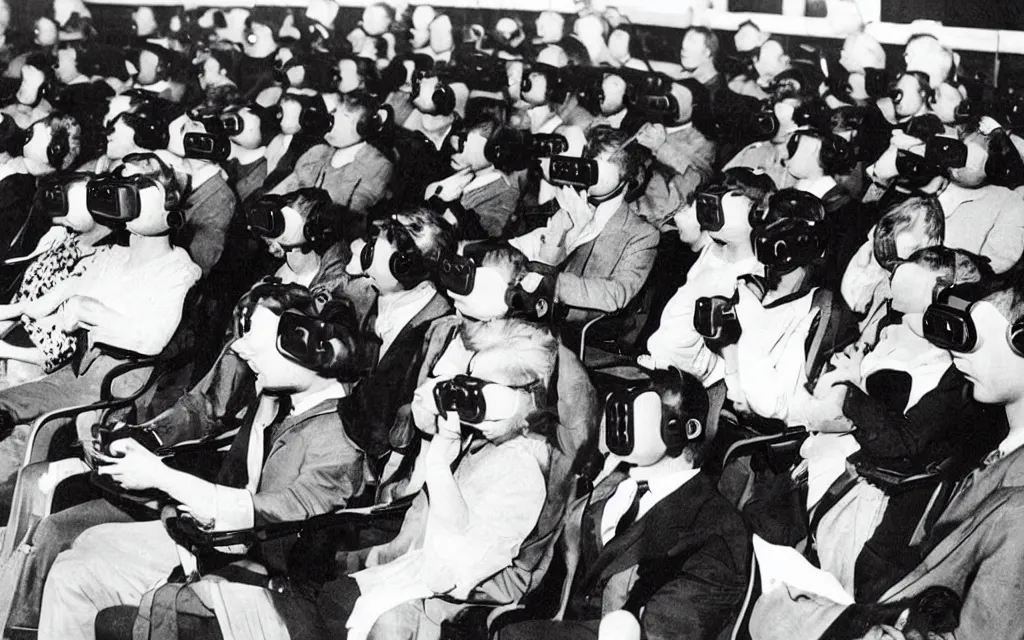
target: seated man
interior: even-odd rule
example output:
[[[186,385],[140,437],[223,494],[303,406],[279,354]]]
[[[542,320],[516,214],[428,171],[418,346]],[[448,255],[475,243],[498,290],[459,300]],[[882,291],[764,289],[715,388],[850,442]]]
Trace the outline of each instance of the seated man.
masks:
[[[155,155],[129,155],[122,171],[108,182],[107,187],[125,195],[125,199],[90,210],[93,215],[104,220],[124,222],[130,234],[128,246],[115,246],[82,262],[88,269],[81,277],[71,278],[36,300],[16,303],[2,315],[10,318],[24,315],[70,333],[83,329],[87,331],[89,349],[73,366],[69,364],[41,380],[0,391],[0,407],[13,424],[23,424],[52,409],[97,401],[100,383],[108,371],[132,354],[157,355],[165,348],[177,328],[186,294],[200,278],[200,270],[183,249],[172,246],[168,233],[188,193],[188,187]],[[139,370],[116,379],[114,393],[125,396],[145,380],[149,370]],[[122,202],[131,203],[134,196],[139,207],[121,206]]]
[[[349,274],[367,276],[370,286],[377,291],[376,315],[368,319],[379,342],[370,372],[338,406],[351,437],[375,464],[390,452],[389,434],[401,413],[400,409],[411,401],[413,392],[420,383],[418,376],[427,354],[423,353],[424,338],[432,322],[451,313],[451,305],[437,290],[434,283],[441,260],[454,252],[455,240],[450,225],[436,214],[426,209],[407,209],[391,217],[375,228],[367,240],[356,242]],[[348,286],[359,286],[357,281]]]
[[[201,524],[221,531],[243,528],[265,523],[306,519],[341,507],[363,487],[361,451],[348,439],[333,405],[346,392],[343,383],[357,377],[360,365],[356,352],[357,326],[350,306],[337,304],[321,316],[312,311],[313,301],[307,289],[296,285],[281,285],[241,301],[241,316],[244,334],[230,346],[255,372],[257,396],[215,484],[165,466],[157,456],[131,437],[113,441],[109,455],[93,454],[104,464],[98,470],[128,490],[156,489],[164,493]],[[86,531],[53,565],[43,593],[39,635],[44,638],[92,638],[96,614],[104,608],[119,605],[139,606],[143,594],[180,563],[179,550],[159,521],[103,524]],[[257,584],[285,571],[290,544],[274,541],[251,551],[263,571],[241,556],[235,568]],[[216,625],[212,611],[195,625]],[[209,582],[192,586],[217,590]]]
[[[293,173],[274,187],[271,193],[284,194],[301,187],[315,187],[325,189],[336,203],[347,205],[354,212],[362,214],[384,197],[390,185],[392,174],[392,163],[368,142],[374,128],[371,122],[377,119],[379,105],[373,97],[364,92],[354,92],[343,97],[341,103],[334,112],[332,129],[323,137],[326,143],[311,148],[297,161]]]
[[[697,191],[711,179],[716,153],[716,146],[695,123],[706,123],[711,107],[708,90],[693,78],[672,84],[672,95],[676,109],[668,125],[645,123],[637,136],[637,142],[651,150],[655,158],[654,173],[644,195],[639,202],[643,216],[657,227],[662,228],[674,211],[693,199]]]
[[[463,120],[449,138],[456,151],[451,157],[451,167],[457,173],[445,179],[427,186],[425,199],[429,200],[436,196],[443,202],[454,204],[448,208],[454,212],[463,239],[468,240],[505,237],[511,225],[520,197],[518,183],[488,158],[486,151],[489,141],[503,130],[504,124],[490,114],[483,113]]]
[[[928,339],[951,352],[953,362],[972,384],[975,401],[1003,406],[1010,433],[954,489],[945,510],[925,533],[918,565],[880,597],[879,603],[894,603],[914,597],[935,586],[950,587],[964,602],[952,635],[957,638],[1021,638],[1024,620],[1019,604],[1023,587],[1014,577],[1024,572],[1019,526],[1024,500],[1024,457],[1021,434],[1024,425],[1016,414],[1024,398],[1024,352],[1019,345],[1022,293],[1018,280],[997,278],[949,295],[965,297],[954,301],[957,310],[941,302],[929,310],[938,320],[924,331]],[[863,605],[836,604],[833,599],[795,585],[782,585],[761,595],[754,607],[749,627],[754,640],[805,638],[820,638],[829,630],[849,628],[849,617]],[[987,430],[996,425],[978,423],[977,428]],[[965,332],[956,334],[943,330],[945,326]],[[894,620],[878,620],[878,624],[892,624]],[[955,317],[954,325],[942,323]]]
[[[571,503],[565,535],[568,570],[562,605],[563,618],[558,621],[532,621],[511,625],[498,632],[498,640],[557,639],[597,639],[601,614],[623,608],[639,618],[642,636],[654,640],[667,640],[681,637],[714,640],[729,628],[739,610],[746,589],[751,555],[750,535],[738,511],[719,494],[709,476],[700,472],[709,443],[704,424],[708,411],[708,397],[698,380],[674,369],[652,372],[650,381],[608,397],[601,427],[603,450],[608,452],[605,466],[592,491]]]
[[[222,120],[231,124],[230,129],[231,153],[225,167],[234,186],[239,201],[245,202],[251,194],[262,188],[267,177],[267,147],[279,130],[279,122],[273,111],[254,104],[229,112],[232,117]]]
[[[659,239],[658,231],[638,215],[635,201],[643,187],[643,148],[631,141],[628,134],[603,125],[590,131],[585,157],[596,161],[599,168],[597,182],[583,192],[564,185],[556,194],[561,209],[544,226],[509,242],[532,260],[560,268],[556,276],[556,301],[569,309],[565,320],[572,325],[580,324],[600,313],[610,313],[626,307],[645,283],[652,268]]]

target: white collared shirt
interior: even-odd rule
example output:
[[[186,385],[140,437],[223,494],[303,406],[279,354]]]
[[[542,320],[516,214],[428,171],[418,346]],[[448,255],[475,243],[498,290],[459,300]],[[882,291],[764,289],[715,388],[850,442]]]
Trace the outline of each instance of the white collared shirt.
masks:
[[[1011,430],[1007,437],[1001,442],[998,448],[1002,456],[1006,456],[1024,446],[1024,430],[1015,431]]]
[[[615,492],[606,503],[601,520],[601,536],[602,544],[608,544],[615,535],[615,531],[619,522],[631,505],[638,488],[636,479],[631,476],[620,483]],[[655,505],[685,484],[699,473],[699,468],[680,471],[664,476],[647,479],[649,492],[641,498],[637,515],[637,521],[648,513]]]
[[[379,360],[383,358],[394,341],[401,332],[415,316],[427,306],[436,293],[434,285],[429,282],[423,282],[414,289],[381,296],[378,300],[378,313],[375,325],[375,333],[382,341],[379,353]]]
[[[288,149],[294,137],[292,134],[280,134],[273,139],[267,147],[266,155],[267,161],[267,170],[268,174],[274,171]]]
[[[332,156],[330,162],[330,167],[334,169],[340,169],[354,162],[357,154],[368,144],[364,141],[344,148],[337,149]]]
[[[683,131],[692,128],[692,121],[682,125],[671,127],[666,128],[666,135],[669,136]]]

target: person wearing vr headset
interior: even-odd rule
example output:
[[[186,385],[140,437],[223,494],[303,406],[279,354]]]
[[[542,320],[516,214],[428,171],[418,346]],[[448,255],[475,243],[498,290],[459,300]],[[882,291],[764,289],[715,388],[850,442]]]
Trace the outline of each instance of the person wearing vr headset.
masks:
[[[498,119],[487,112],[460,122],[449,138],[453,147],[451,166],[455,173],[445,179],[427,186],[423,199],[429,202],[435,197],[440,201],[439,208],[443,207],[454,215],[463,239],[504,238],[509,230],[520,199],[519,183],[507,173],[508,168],[495,166],[495,146],[500,143],[500,137],[506,134],[505,125]]]
[[[795,181],[794,188],[810,193],[821,199],[825,206],[827,214],[834,217],[853,200],[852,194],[843,186],[838,183],[837,176],[842,176],[852,171],[855,165],[854,149],[846,139],[827,129],[823,129],[813,126],[797,129],[792,135],[787,143],[788,158],[785,163],[786,171]]]
[[[964,601],[950,638],[1020,637],[1024,622],[1018,603],[1021,595],[1015,579],[1024,570],[1019,527],[1020,513],[1024,509],[1022,441],[1019,411],[1024,395],[1024,349],[1021,345],[1022,288],[1019,270],[1015,269],[995,278],[945,290],[924,314],[924,338],[949,351],[955,367],[968,379],[975,401],[1002,407],[1009,427],[1002,440],[962,479],[953,485],[948,501],[933,525],[924,530],[924,537],[917,549],[921,561],[877,600],[882,605],[910,599],[935,586],[949,587]],[[755,639],[817,638],[851,611],[851,606],[792,586],[763,594],[754,607],[750,627]],[[972,423],[971,440],[979,429],[986,437],[999,427],[997,423]]]
[[[1002,438],[998,419],[986,414],[988,409],[971,399],[963,374],[954,368],[949,353],[923,338],[922,317],[938,291],[992,277],[985,260],[962,251],[937,246],[919,250],[892,271],[890,314],[873,349],[857,345],[833,356],[831,366],[818,381],[814,394],[830,409],[821,415],[839,418],[819,426],[813,419],[809,429],[842,434],[842,446],[824,437],[801,449],[807,459],[833,448],[860,449],[846,458],[862,479],[820,519],[814,538],[820,567],[834,575],[861,602],[872,602],[918,562],[912,538],[920,520],[925,517],[938,484],[943,481],[956,482]],[[856,525],[853,521],[872,511],[875,515],[871,526]],[[943,476],[934,473],[939,466],[948,467]]]
[[[523,544],[527,544],[545,503],[547,470],[558,424],[547,398],[556,364],[558,340],[545,329],[519,320],[504,319],[481,323],[465,331],[466,364],[458,374],[427,382],[417,390],[413,401],[416,426],[431,440],[416,464],[426,487],[415,499],[396,538],[384,544],[349,552],[339,566],[339,577],[324,585],[316,601],[316,612],[296,608],[295,598],[275,597],[278,612],[287,620],[292,637],[328,638],[439,638],[441,622],[451,619],[470,602],[516,602],[522,595],[524,587],[511,577]],[[291,624],[300,614],[308,620],[301,629]],[[311,613],[323,621],[323,627],[313,628]]]
[[[331,116],[323,98],[319,96],[307,96],[290,89],[283,94],[278,104],[281,115],[279,126],[281,131],[269,142],[265,156],[267,160],[267,176],[264,182],[264,188],[271,190],[294,170],[295,163],[309,149],[322,141],[324,135],[331,127]]]
[[[815,99],[799,81],[790,82],[785,79],[793,74],[788,73],[772,87],[772,95],[770,101],[771,113],[765,113],[757,119],[759,124],[763,121],[768,129],[760,133],[769,134],[769,139],[753,142],[740,150],[725,164],[724,168],[745,167],[765,172],[773,181],[779,189],[793,186],[795,179],[786,171],[785,160],[788,154],[787,145],[792,134],[799,128],[794,119],[797,110]]]
[[[867,241],[859,248],[842,273],[840,291],[849,308],[862,317],[860,322],[861,344],[873,345],[877,338],[879,323],[884,319],[891,294],[889,286],[892,269],[920,249],[943,245],[945,230],[944,214],[937,200],[929,196],[915,196],[898,203],[885,212],[869,233]]]
[[[220,119],[225,133],[229,134],[231,149],[225,168],[230,177],[239,201],[244,202],[255,192],[264,187],[267,176],[267,147],[280,130],[280,118],[282,111],[275,108],[264,108],[255,103],[230,111]]]
[[[154,154],[127,156],[125,165],[112,175],[87,186],[87,206],[94,217],[124,224],[130,234],[128,246],[115,246],[82,262],[84,275],[70,279],[35,300],[9,305],[3,315],[10,319],[24,315],[31,320],[49,322],[66,333],[86,330],[89,347],[73,365],[66,365],[42,379],[0,391],[0,407],[11,424],[23,424],[52,409],[94,401],[105,374],[131,354],[157,355],[165,348],[177,328],[186,294],[198,280],[201,272],[183,249],[173,247],[168,236],[172,224],[176,224],[187,188],[176,174]],[[114,382],[115,393],[129,392],[148,378],[148,368],[124,375]]]
[[[565,532],[567,571],[558,620],[536,620],[509,625],[497,632],[497,640],[597,638],[601,616],[623,609],[639,619],[641,637],[662,640],[684,636],[712,640],[731,627],[743,599],[752,552],[750,534],[737,509],[719,494],[711,477],[701,471],[711,441],[705,427],[709,400],[699,380],[673,369],[651,372],[648,379],[608,396],[601,422],[601,449],[606,455],[605,463],[590,492],[576,497],[569,507]]]
[[[301,187],[316,187],[326,190],[335,202],[345,204],[356,214],[363,215],[384,196],[391,180],[393,163],[371,144],[388,122],[390,112],[381,108],[376,99],[364,92],[354,92],[342,98],[341,103],[334,111],[332,126],[323,138],[326,143],[312,147],[296,163],[294,172],[270,190],[275,194],[284,194]]]
[[[812,325],[828,320],[818,318],[816,269],[820,269],[827,251],[829,236],[823,203],[813,195],[793,189],[783,189],[772,196],[766,209],[753,213],[751,241],[757,261],[765,266],[765,280],[737,283],[735,313],[740,330],[738,340],[721,348],[728,396],[738,411],[769,419],[780,420],[791,426],[806,425],[805,412],[811,398],[806,386],[808,380],[807,359],[818,355],[806,353]]]
[[[1024,253],[1024,201],[1009,188],[992,184],[990,174],[999,175],[999,163],[991,160],[990,137],[976,130],[962,134],[962,146],[942,135],[933,135],[925,141],[897,130],[893,135],[890,148],[868,171],[876,182],[901,192],[936,194],[945,214],[945,244],[990,258],[993,269],[998,273],[1008,270]],[[937,125],[941,126],[935,116],[928,115]]]
[[[150,448],[157,440],[140,441],[117,430],[93,456],[101,463],[96,472],[128,491],[156,489],[178,504],[178,515],[221,531],[250,527],[268,522],[299,521],[339,509],[363,489],[363,453],[348,438],[334,407],[349,383],[362,373],[357,352],[358,324],[351,306],[337,300],[317,314],[310,291],[298,285],[274,284],[256,288],[240,301],[241,336],[229,346],[254,372],[256,395],[215,484],[169,467]],[[180,552],[161,521],[127,522],[123,520],[86,529],[53,563],[43,591],[39,637],[92,638],[96,627],[100,637],[119,637],[118,629],[130,636],[138,606],[158,638],[161,622],[179,613],[148,605],[159,596],[143,597],[145,593],[183,561],[186,576],[194,571],[196,559]],[[201,580],[188,586],[195,603],[219,601],[199,610],[189,608],[176,619],[195,637],[220,637],[220,626],[241,618],[262,620],[274,611],[267,587],[269,576],[288,576],[310,569],[288,562],[294,538],[245,549],[234,547],[220,550],[238,558],[221,581]],[[259,612],[242,603],[257,597]],[[115,609],[97,616],[107,606]]]
[[[564,180],[555,195],[560,208],[545,226],[509,241],[531,260],[558,267],[560,272],[546,276],[556,281],[556,302],[567,307],[566,322],[573,325],[580,324],[602,312],[607,313],[624,308],[637,294],[651,271],[659,238],[657,230],[639,216],[635,202],[645,186],[644,160],[646,151],[626,133],[607,126],[598,126],[590,131],[583,162],[568,158],[552,159],[551,177],[553,181]],[[573,175],[560,178],[555,173],[556,162],[567,166]]]
[[[20,83],[14,97],[14,101],[4,106],[1,112],[6,115],[13,117],[16,124],[23,129],[30,127],[33,123],[47,116],[52,110],[52,106],[45,96],[53,82],[53,60],[51,56],[42,52],[34,52],[26,58],[20,70]]]
[[[712,351],[694,324],[694,308],[700,297],[722,296],[729,297],[735,291],[738,278],[749,275],[762,275],[764,269],[755,256],[751,241],[752,225],[752,212],[763,210],[775,188],[769,176],[743,168],[726,170],[717,183],[701,194],[675,217],[681,239],[700,253],[687,273],[686,281],[667,303],[661,315],[659,327],[647,340],[647,353],[638,357],[638,364],[649,369],[663,369],[673,366],[696,377],[710,387],[724,380],[724,364],[718,354]]]
[[[30,261],[11,300],[12,305],[36,300],[80,271],[79,263],[92,254],[106,250],[102,245],[111,233],[110,228],[96,221],[88,210],[86,200],[88,174],[72,174],[67,177],[56,177],[46,180],[40,187],[41,206],[52,218],[54,226],[46,233],[26,259]],[[0,342],[0,357],[6,361],[3,382],[4,387],[17,385],[53,372],[68,362],[75,352],[79,336],[64,333],[52,323],[23,319],[18,323],[12,318],[1,322],[5,330],[11,328]]]
[[[178,82],[175,77],[183,63],[178,54],[158,44],[147,42],[140,46],[136,57],[133,61],[139,70],[136,79],[135,88],[144,89],[174,103],[180,102],[184,92],[184,85]]]
[[[0,224],[4,231],[4,238],[0,245],[0,258],[5,260],[27,255],[49,227],[47,217],[33,207],[37,184],[48,175],[68,170],[78,159],[81,143],[81,128],[73,117],[61,115],[50,115],[33,124],[13,151],[15,155],[0,164]],[[11,282],[5,278],[4,283],[9,286]]]
[[[250,230],[262,238],[274,258],[286,260],[272,276],[287,284],[296,283],[308,287],[321,272],[323,255],[345,235],[341,228],[346,222],[346,213],[341,206],[332,202],[329,195],[324,190],[313,188],[304,188],[282,196],[264,196],[246,205],[246,217]]]
[[[652,178],[639,202],[646,218],[657,227],[663,228],[672,213],[692,200],[699,189],[711,179],[716,156],[716,146],[694,122],[704,123],[710,107],[709,95],[704,85],[692,78],[672,83],[668,119],[663,123],[644,123],[637,134],[637,142],[652,151],[655,160]]]
[[[240,54],[234,49],[211,48],[208,52],[201,53],[196,59],[195,66],[198,71],[198,82],[204,98],[201,104],[194,109],[198,115],[217,115],[230,105],[235,104],[241,100],[241,94],[236,81]]]
[[[379,460],[390,451],[388,437],[395,424],[400,408],[408,402],[419,381],[417,377],[426,356],[422,351],[425,336],[432,323],[451,313],[451,305],[437,290],[434,282],[442,259],[455,253],[455,235],[450,224],[434,212],[424,208],[409,208],[373,225],[369,236],[352,244],[352,260],[347,269],[350,276],[367,276],[370,287],[377,291],[376,311],[369,320],[380,343],[376,351],[375,366],[339,407],[351,436],[372,459]]]

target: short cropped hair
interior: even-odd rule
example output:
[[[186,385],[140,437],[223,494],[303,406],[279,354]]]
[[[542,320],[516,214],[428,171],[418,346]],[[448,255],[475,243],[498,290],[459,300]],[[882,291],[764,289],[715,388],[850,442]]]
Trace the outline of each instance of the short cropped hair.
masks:
[[[909,229],[920,228],[926,236],[922,239],[930,246],[938,246],[943,244],[945,232],[945,217],[941,205],[936,196],[913,196],[896,205],[883,214],[876,227],[875,233],[876,243],[879,239],[890,238]]]
[[[466,327],[463,333],[463,342],[468,349],[476,354],[499,357],[512,384],[536,386],[546,393],[557,365],[558,341],[550,331],[537,325],[517,319],[497,319]]]
[[[648,156],[647,150],[634,140],[630,140],[630,135],[625,131],[606,125],[598,125],[589,129],[587,133],[588,142],[584,155],[587,159],[595,159],[606,153],[611,153],[607,160],[619,168],[624,177],[629,178],[638,177],[643,169]]]
[[[82,130],[80,125],[74,117],[67,115],[50,114],[40,122],[50,130],[51,138],[51,145],[58,144],[65,150],[63,155],[50,159],[56,165],[52,167],[56,170],[67,170],[74,166],[80,154],[82,139]]]
[[[916,264],[937,274],[937,281],[944,286],[954,286],[964,284],[977,283],[993,277],[994,273],[987,258],[971,252],[942,246],[934,246],[920,249],[910,256],[906,262]]]
[[[395,222],[403,227],[410,237],[426,263],[431,266],[437,266],[444,257],[452,254],[455,249],[456,241],[454,229],[448,222],[435,212],[424,207],[412,207],[403,210],[393,216]]]

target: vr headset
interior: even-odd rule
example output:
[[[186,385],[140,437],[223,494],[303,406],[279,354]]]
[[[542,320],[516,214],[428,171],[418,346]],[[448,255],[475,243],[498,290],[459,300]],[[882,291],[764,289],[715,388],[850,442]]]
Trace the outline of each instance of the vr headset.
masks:
[[[694,326],[697,332],[706,339],[721,344],[734,344],[741,334],[741,329],[735,309],[737,297],[727,298],[723,296],[700,297],[696,302],[693,319]]]
[[[471,89],[483,91],[502,91],[507,87],[508,81],[505,60],[481,53],[473,52],[468,55],[459,57],[448,64],[439,64],[436,68],[437,75],[447,84],[458,83],[464,83]]]
[[[599,167],[596,160],[559,155],[552,157],[549,173],[551,184],[557,186],[567,186],[579,190],[585,190],[598,183]]]
[[[793,189],[785,189],[772,196],[765,215],[774,218],[770,223],[751,214],[752,232],[751,239],[756,257],[763,265],[785,272],[794,268],[808,265],[824,258],[828,243],[828,234],[824,223],[825,215],[824,206],[818,198],[811,194]],[[806,216],[807,211],[814,211],[816,215]]]
[[[87,186],[87,207],[91,215],[97,219],[109,222],[125,223],[138,218],[141,213],[141,202],[140,191],[150,186],[156,186],[156,182],[150,178],[143,176],[122,177],[118,176],[107,176],[93,179]]]
[[[231,143],[227,133],[203,133],[191,132],[185,134],[183,138],[183,147],[187,158],[199,159],[219,163],[228,160],[231,152]]]
[[[458,415],[460,422],[471,425],[479,424],[488,419],[488,404],[485,392],[486,388],[493,387],[497,390],[505,390],[526,391],[529,387],[516,387],[499,385],[467,375],[458,375],[451,379],[442,381],[435,385],[433,392],[436,408],[440,413],[454,412]],[[491,397],[501,403],[501,396],[496,395]]]
[[[696,217],[701,230],[713,232],[721,230],[724,226],[725,221],[721,202],[723,197],[730,191],[723,187],[716,187],[698,193],[696,197]]]
[[[913,118],[906,122],[902,127],[904,131],[907,135],[921,140],[926,142],[936,136],[940,135],[944,132],[945,128],[939,118],[933,114],[924,114]]]
[[[304,315],[294,310],[288,310],[281,314],[277,339],[277,349],[283,356],[313,371],[322,371],[335,368],[339,362],[351,356],[350,345],[352,336],[338,325],[317,317]]]
[[[507,172],[521,171],[534,165],[536,160],[559,155],[568,151],[569,145],[565,137],[559,134],[533,134],[526,130],[507,128],[501,128],[488,141],[484,151],[486,159],[500,170]],[[461,143],[456,148],[457,153],[462,151]]]
[[[628,102],[631,108],[641,115],[644,121],[665,126],[672,126],[679,120],[679,104],[675,97],[670,94],[642,94]]]
[[[284,196],[271,194],[267,194],[249,203],[245,209],[246,220],[249,228],[253,233],[261,237],[270,238],[278,238],[284,233],[286,224],[282,210],[285,200]]]
[[[476,284],[476,273],[487,247],[487,242],[476,245],[470,245],[466,247],[467,254],[451,256],[443,259],[438,268],[438,285],[453,294],[461,296],[468,296],[473,292]],[[534,290],[528,291],[521,282],[507,288],[505,292],[505,302],[509,309],[508,317],[519,318],[535,322],[541,322],[552,318],[550,311],[554,305],[554,282],[543,278]],[[482,250],[471,252],[475,246],[480,246]]]
[[[62,217],[67,215],[69,211],[69,205],[68,190],[70,185],[80,182],[86,182],[92,179],[92,175],[85,173],[72,173],[44,181],[37,191],[37,202],[44,212],[52,218]]]
[[[965,144],[958,139],[942,136],[935,136],[927,140],[925,158],[937,166],[946,169],[961,168],[966,166],[968,155],[968,150]]]
[[[625,458],[633,453],[638,441],[648,436],[637,429],[635,410],[635,403],[638,397],[648,392],[657,392],[653,380],[622,390],[615,391],[608,395],[604,409],[604,440],[609,451],[614,455]],[[682,424],[677,418],[667,416],[662,406],[662,419],[660,429],[660,437],[669,453],[675,455],[682,451],[689,439],[686,433],[695,426],[700,427],[702,421],[691,418]],[[703,429],[694,429],[696,433],[695,439],[703,436]]]

